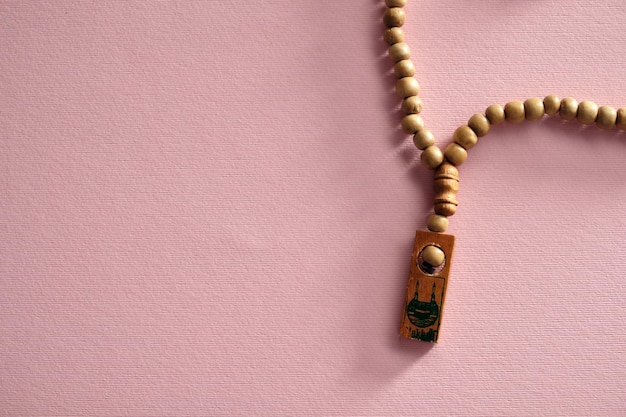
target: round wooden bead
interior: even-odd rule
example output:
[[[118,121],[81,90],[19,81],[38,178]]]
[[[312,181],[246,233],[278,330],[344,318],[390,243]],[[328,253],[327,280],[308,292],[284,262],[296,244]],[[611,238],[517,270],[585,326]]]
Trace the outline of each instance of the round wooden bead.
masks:
[[[406,15],[403,9],[399,7],[391,7],[393,8],[388,8],[385,12],[383,16],[383,21],[386,26],[390,28],[393,27],[402,27],[406,20]]]
[[[621,130],[626,130],[626,107],[624,108],[620,108],[617,112],[616,123],[616,127]]]
[[[403,77],[397,81],[396,85],[396,89],[397,93],[401,98],[405,98],[411,96],[416,96],[419,92],[419,84],[414,77]]]
[[[405,41],[404,40],[404,34],[403,30],[398,27],[393,27],[385,30],[383,37],[386,42],[390,45]]]
[[[505,114],[505,118],[508,122],[513,123],[518,123],[522,122],[525,118],[525,114],[524,103],[518,100],[509,101],[505,106],[504,110]]]
[[[407,133],[412,134],[416,133],[424,128],[424,122],[421,116],[417,114],[410,114],[405,116],[404,116],[401,122],[402,130]]]
[[[415,67],[413,63],[410,59],[405,59],[396,63],[394,67],[395,74],[399,78],[407,77],[411,77],[415,75]]]
[[[387,7],[403,7],[407,4],[407,0],[385,0],[385,3]]]
[[[489,132],[490,128],[490,123],[486,116],[481,114],[475,114],[471,116],[468,122],[468,126],[474,131],[477,137],[483,137]]]
[[[617,114],[617,110],[610,106],[601,106],[598,110],[598,114],[596,120],[596,125],[600,128],[608,130],[614,128],[616,124]]]
[[[444,155],[449,162],[455,166],[459,166],[463,164],[467,158],[468,154],[466,149],[456,143],[450,143],[445,150]]]
[[[454,131],[453,138],[454,142],[458,144],[464,148],[464,149],[468,150],[475,146],[478,140],[478,138],[476,134],[470,127],[466,126],[460,126]]]
[[[444,159],[444,155],[440,148],[434,145],[433,145],[424,149],[422,153],[420,158],[423,165],[427,168],[432,170],[436,168],[441,165]]]
[[[559,112],[560,117],[564,120],[571,120],[575,119],[578,111],[578,101],[573,98],[565,98],[561,100]]]
[[[434,232],[441,233],[445,232],[448,228],[449,222],[448,217],[436,214],[430,214],[427,220],[427,227],[430,231]]]
[[[402,42],[391,45],[389,48],[389,55],[395,63],[410,58],[410,50],[409,45],[403,42]]]
[[[557,96],[553,95],[549,95],[545,97],[543,101],[545,112],[547,114],[550,116],[554,116],[555,115],[559,112],[561,101]]]
[[[492,104],[486,109],[485,114],[491,125],[497,125],[502,123],[505,119],[505,113],[504,109],[501,105],[497,104]]]
[[[540,120],[544,116],[545,112],[545,108],[543,102],[540,98],[531,98],[527,99],[524,103],[524,110],[526,119],[531,121]]]
[[[582,101],[578,107],[577,115],[577,119],[581,124],[586,125],[591,125],[595,123],[598,113],[598,108],[597,104],[591,101]]]
[[[405,98],[402,103],[401,108],[406,114],[416,114],[421,112],[423,108],[423,104],[421,98],[415,94],[414,96],[410,96]]]
[[[415,145],[418,149],[423,150],[435,144],[435,138],[432,132],[425,129],[423,129],[416,132],[413,139]]]
[[[442,249],[434,245],[428,245],[422,249],[421,254],[421,259],[425,262],[434,267],[437,267],[443,264],[445,260],[445,254]]]

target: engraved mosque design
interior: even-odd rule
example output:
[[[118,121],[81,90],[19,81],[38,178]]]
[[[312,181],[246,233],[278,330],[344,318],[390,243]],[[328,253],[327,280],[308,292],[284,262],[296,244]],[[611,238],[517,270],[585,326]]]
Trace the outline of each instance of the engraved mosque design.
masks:
[[[417,282],[414,297],[408,304],[406,309],[406,313],[411,323],[418,328],[411,330],[411,337],[417,339],[424,341],[436,341],[438,330],[433,329],[424,330],[440,321],[440,306],[436,300],[437,287],[436,282],[433,283],[430,301],[419,301],[419,282]],[[435,327],[438,329],[439,324]]]

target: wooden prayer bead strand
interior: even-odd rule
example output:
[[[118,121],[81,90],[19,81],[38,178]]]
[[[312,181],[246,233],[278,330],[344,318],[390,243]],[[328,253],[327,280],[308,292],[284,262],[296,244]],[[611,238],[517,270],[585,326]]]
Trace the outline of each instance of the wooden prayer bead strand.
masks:
[[[542,99],[536,98],[527,99],[524,103],[524,111],[526,120],[533,121],[539,120],[544,117],[545,111],[545,107]]]
[[[456,195],[459,189],[459,177],[457,168],[453,165],[447,162],[443,162],[435,171],[434,180],[434,191],[435,195],[434,200],[434,210],[437,215],[449,217],[455,214],[458,204],[456,197]]]
[[[388,28],[395,27],[399,27],[403,26],[406,20],[406,15],[404,11],[401,7],[391,7],[386,10],[383,16],[383,22]]]
[[[399,42],[390,46],[388,51],[389,55],[394,62],[399,62],[410,58],[410,47],[404,42]]]
[[[550,116],[553,116],[559,113],[561,103],[561,99],[554,95],[549,95],[545,97],[543,101],[545,113]]]
[[[485,115],[481,114],[475,114],[470,117],[468,123],[469,128],[475,133],[477,137],[483,137],[489,132],[491,123]]]
[[[396,44],[404,41],[404,33],[402,29],[398,27],[392,27],[385,30],[383,37],[385,41],[386,42],[390,45]]]
[[[410,96],[403,99],[402,103],[401,108],[406,114],[416,114],[421,113],[423,106],[422,100],[416,95]]]
[[[485,114],[486,117],[489,121],[491,125],[497,125],[503,123],[505,120],[505,113],[504,109],[501,105],[497,104],[492,104],[486,109]]]
[[[586,125],[590,125],[595,124],[598,113],[598,105],[591,101],[582,101],[578,107],[577,115],[577,119],[581,124]]]
[[[572,120],[576,118],[578,110],[578,102],[573,98],[565,98],[561,100],[559,109],[559,113],[560,117],[564,120]]]
[[[525,118],[525,114],[524,103],[518,100],[514,100],[507,103],[504,108],[505,118],[506,121],[514,124],[522,122]]]

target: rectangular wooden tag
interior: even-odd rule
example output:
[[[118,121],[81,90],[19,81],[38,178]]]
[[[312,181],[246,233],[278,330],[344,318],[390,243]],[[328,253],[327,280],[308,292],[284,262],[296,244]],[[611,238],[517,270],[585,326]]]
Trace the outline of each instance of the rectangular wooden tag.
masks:
[[[403,337],[423,341],[436,343],[439,335],[448,280],[452,258],[455,236],[417,230],[405,300],[400,332]],[[421,250],[428,245],[434,245],[443,250],[445,257],[444,264],[436,268],[431,268],[429,264],[423,265],[420,254]]]

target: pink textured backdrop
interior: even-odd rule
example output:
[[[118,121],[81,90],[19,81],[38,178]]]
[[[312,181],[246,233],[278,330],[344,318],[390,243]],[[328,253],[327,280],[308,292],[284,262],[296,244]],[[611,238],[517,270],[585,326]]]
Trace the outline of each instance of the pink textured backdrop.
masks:
[[[415,228],[421,228],[431,208],[431,173],[421,168],[408,138],[399,132],[398,104],[382,37],[382,1],[328,1],[62,2],[0,1],[0,414],[5,416],[108,415],[538,416],[626,416],[626,187],[626,133],[601,131],[553,120],[497,128],[474,149],[461,171],[460,211],[450,222],[457,244],[442,333],[438,346],[400,340],[397,335]],[[445,146],[454,128],[490,104],[552,93],[626,107],[626,8],[622,0],[480,1],[426,0],[409,4],[406,30],[422,87],[426,123]]]

